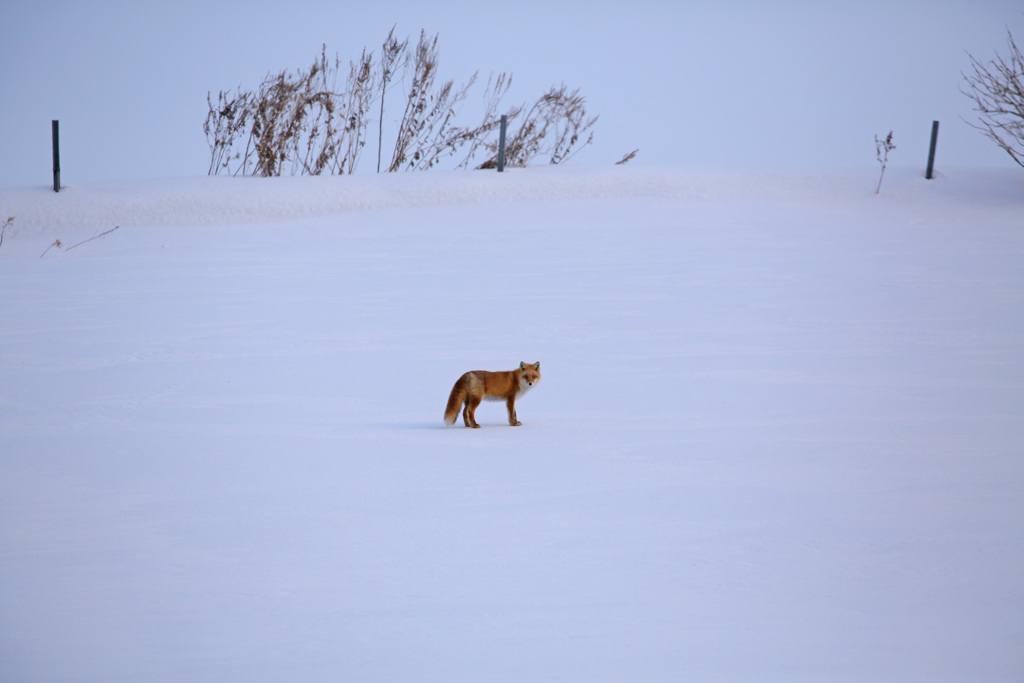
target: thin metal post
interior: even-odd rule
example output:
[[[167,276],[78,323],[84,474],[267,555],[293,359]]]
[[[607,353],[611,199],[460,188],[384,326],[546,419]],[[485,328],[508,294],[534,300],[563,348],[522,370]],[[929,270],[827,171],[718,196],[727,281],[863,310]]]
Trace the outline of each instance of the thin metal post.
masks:
[[[53,188],[55,192],[59,192],[60,188],[60,165],[59,142],[59,120],[52,120],[52,143],[53,165]]]
[[[925,179],[933,179],[933,172],[939,125],[939,121],[933,121],[931,135],[930,148],[926,171]]]
[[[505,146],[507,122],[507,116],[503,114],[500,121],[499,144],[497,163],[497,172],[503,172],[505,159]]]

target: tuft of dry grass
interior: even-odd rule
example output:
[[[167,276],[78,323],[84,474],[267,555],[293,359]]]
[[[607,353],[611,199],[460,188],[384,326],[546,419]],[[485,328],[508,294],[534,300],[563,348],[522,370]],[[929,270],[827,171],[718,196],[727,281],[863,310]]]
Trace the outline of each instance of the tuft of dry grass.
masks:
[[[491,157],[477,168],[493,168],[498,147],[493,135],[499,126],[501,101],[511,87],[511,75],[502,73],[489,79],[485,90],[483,122],[473,126],[458,123],[460,111],[479,75],[475,73],[462,85],[438,79],[439,54],[437,37],[422,31],[416,45],[396,39],[393,27],[382,45],[379,59],[365,49],[358,60],[350,63],[344,79],[340,59],[328,60],[325,47],[307,70],[269,74],[255,91],[220,91],[215,99],[207,93],[209,111],[203,127],[211,152],[208,174],[276,176],[287,174],[355,173],[364,147],[371,110],[379,99],[377,171],[382,167],[386,94],[396,85],[404,84],[404,105],[387,171],[431,169],[446,158],[465,154],[458,167],[468,166],[482,150]],[[552,164],[563,163],[594,138],[591,130],[598,117],[587,117],[582,96],[563,85],[548,91],[523,115],[525,107],[513,107],[504,112],[510,121],[522,117],[522,123],[507,147],[507,164],[523,166],[542,153]]]
[[[517,131],[507,139],[505,150],[505,165],[525,167],[539,155],[548,156],[548,164],[559,164],[572,158],[579,150],[593,141],[592,129],[599,116],[587,116],[584,98],[577,89],[571,91],[563,84],[552,88],[538,99],[526,112]],[[483,169],[495,168],[497,164],[497,144],[491,146],[493,155],[477,167]]]
[[[365,143],[369,108],[373,101],[375,76],[371,54],[364,51],[358,61],[349,63],[345,90],[338,90],[338,79],[342,66],[339,59],[329,60],[323,45],[321,54],[308,69],[294,72],[283,71],[267,76],[256,91],[220,91],[215,104],[208,93],[209,110],[204,129],[211,152],[210,174],[278,176],[286,173],[312,175],[350,173],[354,171]]]

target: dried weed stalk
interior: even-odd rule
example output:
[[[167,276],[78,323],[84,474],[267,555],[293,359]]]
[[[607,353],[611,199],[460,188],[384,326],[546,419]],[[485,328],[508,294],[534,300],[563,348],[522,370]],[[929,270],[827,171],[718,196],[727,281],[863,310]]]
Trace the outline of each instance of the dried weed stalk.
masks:
[[[615,165],[624,165],[635,157],[639,151],[639,149],[634,149],[633,151],[623,156],[619,161],[615,162]]]
[[[44,257],[49,250],[55,247],[59,249],[63,248],[63,245],[60,239],[56,239],[53,243],[46,248],[39,256],[40,259]]]
[[[60,239],[57,239],[42,252],[39,257],[41,260],[51,249],[56,248],[66,251],[70,251],[84,244],[104,237],[114,232],[119,229],[119,225],[115,227],[94,235],[94,236],[70,246],[66,247]]]
[[[14,217],[12,216],[7,218],[0,229],[0,247],[2,247],[4,237],[7,227],[14,223]]]
[[[889,152],[897,148],[893,142],[893,133],[891,130],[885,138],[881,139],[875,134],[876,157],[881,167],[880,177],[876,189],[876,195],[879,194],[882,182],[887,165],[888,157]]]
[[[114,226],[116,227],[107,230],[101,233],[97,234],[92,237],[65,248],[65,251],[69,251],[94,240],[102,238],[110,234],[119,229],[119,226]],[[63,246],[58,244],[57,246]]]
[[[380,111],[378,125],[378,140],[377,173],[381,171],[382,148],[384,124],[385,96],[396,73],[405,70],[408,66],[408,39],[400,42],[394,35],[394,25],[383,43],[380,62]]]

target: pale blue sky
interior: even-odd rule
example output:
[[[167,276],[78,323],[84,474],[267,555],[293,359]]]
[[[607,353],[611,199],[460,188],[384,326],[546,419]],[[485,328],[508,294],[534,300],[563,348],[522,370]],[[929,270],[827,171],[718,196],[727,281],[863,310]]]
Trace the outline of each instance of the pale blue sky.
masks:
[[[1005,48],[1007,27],[1024,40],[1021,0],[968,0],[820,2],[437,2],[275,2],[63,2],[7,0],[0,8],[0,186],[45,185],[50,181],[50,120],[61,119],[63,180],[66,184],[128,178],[204,175],[210,159],[203,131],[207,92],[236,87],[254,88],[267,72],[308,66],[325,42],[329,54],[354,59],[364,46],[375,50],[394,23],[400,36],[417,36],[421,28],[440,35],[441,76],[463,81],[472,73],[512,72],[516,81],[506,105],[533,99],[560,81],[581,89],[598,121],[595,144],[578,155],[573,163],[610,164],[638,147],[637,164],[822,167],[875,165],[873,135],[894,131],[893,165],[924,166],[932,119],[942,121],[937,166],[1007,166],[1014,162],[961,119],[972,117],[970,102],[957,90],[970,53],[986,59]],[[366,155],[360,171],[369,172],[375,165]]]

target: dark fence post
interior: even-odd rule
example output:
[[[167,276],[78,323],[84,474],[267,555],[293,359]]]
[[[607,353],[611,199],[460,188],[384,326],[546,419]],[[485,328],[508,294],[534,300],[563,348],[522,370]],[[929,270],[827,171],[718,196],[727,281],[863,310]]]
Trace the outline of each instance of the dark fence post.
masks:
[[[931,135],[930,148],[926,171],[925,179],[933,179],[933,172],[939,125],[939,121],[933,121]]]
[[[497,172],[503,172],[505,159],[505,146],[507,122],[507,116],[503,114],[500,121],[499,144],[497,163]]]
[[[60,186],[60,166],[59,143],[59,120],[52,120],[52,143],[53,165],[53,187],[55,192],[59,192]]]

